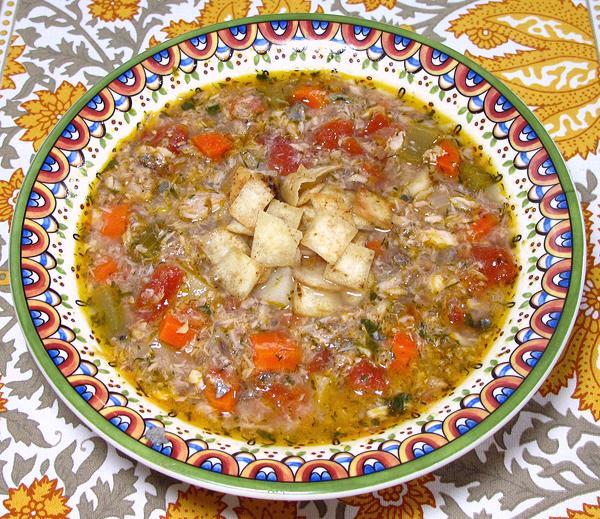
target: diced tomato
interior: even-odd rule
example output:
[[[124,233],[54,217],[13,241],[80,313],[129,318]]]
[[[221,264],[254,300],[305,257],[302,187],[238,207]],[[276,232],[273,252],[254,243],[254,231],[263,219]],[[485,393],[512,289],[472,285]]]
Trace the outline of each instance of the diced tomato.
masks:
[[[191,138],[192,143],[196,146],[201,153],[212,160],[220,160],[233,147],[233,143],[229,137],[224,134],[217,132],[209,132],[197,135]]]
[[[416,341],[407,332],[397,332],[392,339],[392,351],[394,358],[390,366],[395,371],[404,371],[418,358],[418,349]]]
[[[156,267],[150,279],[141,288],[137,296],[135,304],[141,317],[147,320],[153,320],[164,312],[177,294],[184,278],[184,271],[175,265],[161,264]]]
[[[128,204],[119,204],[111,207],[105,212],[102,213],[103,225],[101,229],[101,234],[109,238],[117,239],[121,237],[125,232],[127,230],[130,207]]]
[[[360,155],[364,153],[364,150],[361,144],[357,140],[356,138],[352,137],[347,137],[342,143],[342,148],[352,155]]]
[[[291,312],[286,312],[281,314],[280,313],[279,321],[278,325],[285,329],[289,329],[294,327],[300,323],[303,318]]]
[[[363,359],[353,366],[348,375],[347,380],[348,385],[358,394],[382,394],[387,387],[388,382],[385,370],[381,367],[376,365],[367,359]]]
[[[383,170],[379,165],[371,163],[363,162],[361,165],[361,169],[369,176],[370,180],[376,181],[380,180],[383,176]]]
[[[332,356],[331,350],[327,348],[322,348],[317,352],[311,360],[308,365],[308,369],[309,373],[316,373],[325,371],[329,366],[331,364]]]
[[[223,300],[223,308],[228,311],[230,311],[237,310],[239,307],[241,302],[240,299],[234,296],[226,296]]]
[[[250,341],[253,347],[253,359],[256,370],[261,371],[284,372],[291,372],[296,370],[301,360],[302,353],[298,344],[289,337],[286,333],[279,331],[268,331],[254,334],[250,337]]]
[[[221,412],[232,412],[236,406],[240,385],[238,378],[234,375],[228,373],[223,370],[210,370],[203,379],[206,386],[204,390],[204,395],[210,405],[215,409]]]
[[[265,395],[278,409],[288,415],[292,416],[298,411],[298,407],[308,399],[308,389],[305,385],[297,384],[292,386],[276,383],[271,386],[267,391]]]
[[[198,330],[205,328],[209,324],[210,319],[206,305],[201,305],[199,301],[195,300],[186,302],[182,307],[177,309],[177,316],[188,321],[190,325]]]
[[[469,240],[475,242],[483,240],[499,223],[497,216],[492,213],[484,212],[478,216],[478,218],[471,224]]]
[[[376,257],[380,255],[383,251],[383,242],[384,241],[380,240],[373,239],[366,242],[365,246],[370,249],[374,251]]]
[[[316,145],[324,149],[331,150],[337,148],[341,137],[350,136],[353,134],[354,126],[352,121],[343,119],[335,119],[322,125],[315,131],[314,140]]]
[[[448,320],[450,324],[457,325],[462,325],[466,318],[466,313],[463,305],[456,297],[450,297],[446,302],[446,309]]]
[[[155,127],[145,131],[142,137],[143,142],[144,142],[151,146],[155,146],[159,145],[165,136],[169,125],[163,125],[161,126],[155,126]]]
[[[438,142],[437,145],[441,147],[444,153],[438,156],[436,163],[438,170],[449,178],[454,179],[458,178],[461,159],[459,149],[455,142],[449,139],[445,139]]]
[[[196,329],[190,325],[188,321],[183,321],[171,312],[167,312],[163,317],[159,327],[159,332],[158,336],[159,340],[174,349],[181,349],[188,345],[194,338],[196,334]]]
[[[107,259],[96,265],[92,270],[92,274],[94,278],[98,283],[102,283],[106,282],[111,275],[118,271],[118,265],[116,261],[112,259]]]
[[[376,112],[371,118],[368,122],[364,130],[365,135],[370,135],[375,133],[380,129],[389,127],[391,125],[391,121],[385,113],[381,112]]]
[[[166,134],[168,138],[168,142],[167,147],[171,152],[178,154],[180,149],[183,145],[187,143],[189,136],[189,130],[185,125],[177,124],[172,126],[167,129]]]
[[[304,85],[296,88],[291,95],[291,100],[294,102],[301,102],[310,107],[311,108],[321,108],[327,104],[328,100],[326,91],[309,85]]]
[[[474,246],[472,249],[472,255],[479,265],[479,270],[486,278],[489,284],[493,285],[498,284],[507,284],[512,283],[518,274],[518,270],[512,254],[507,249],[498,247],[488,246]]]
[[[283,176],[296,172],[300,164],[300,155],[297,150],[292,147],[288,140],[279,136],[272,141],[268,151],[268,167],[277,171]]]

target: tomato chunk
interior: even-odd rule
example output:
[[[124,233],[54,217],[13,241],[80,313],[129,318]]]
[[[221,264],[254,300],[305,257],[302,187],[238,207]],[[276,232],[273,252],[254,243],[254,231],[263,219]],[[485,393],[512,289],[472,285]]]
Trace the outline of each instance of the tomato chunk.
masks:
[[[268,154],[268,167],[277,171],[283,176],[285,176],[296,171],[300,164],[300,156],[297,150],[293,148],[288,140],[279,136],[272,141]]]
[[[437,145],[441,147],[444,153],[439,156],[436,161],[436,164],[439,171],[449,178],[454,179],[458,178],[461,159],[458,147],[455,142],[449,139],[445,139],[438,142]]]
[[[488,246],[474,246],[472,249],[472,255],[479,265],[479,270],[486,278],[489,285],[504,284],[509,284],[513,282],[518,274],[518,270],[512,254],[507,249],[498,247]]]
[[[469,240],[475,242],[483,240],[498,224],[499,220],[497,216],[491,213],[484,212],[484,213],[479,215],[476,221],[471,224]]]
[[[352,136],[354,129],[353,121],[342,119],[335,119],[322,125],[315,131],[314,138],[315,144],[321,148],[331,150],[337,148],[339,144],[339,138],[347,136]]]
[[[277,408],[289,416],[294,415],[300,405],[308,400],[308,389],[303,385],[297,384],[292,386],[276,383],[271,386],[266,392],[266,396],[274,405]]]
[[[342,143],[342,148],[352,155],[361,155],[365,152],[362,146],[354,137],[347,137]]]
[[[296,370],[301,360],[301,350],[297,343],[290,338],[286,333],[279,331],[269,331],[265,332],[260,332],[250,336],[250,341],[253,347],[253,359],[255,367],[258,371],[289,372]]]
[[[109,277],[113,274],[118,271],[118,266],[117,262],[112,259],[107,259],[96,265],[92,270],[92,275],[98,283],[103,283],[107,281]]]
[[[109,238],[116,239],[120,238],[125,232],[127,230],[130,208],[129,204],[119,204],[111,207],[102,215],[103,223],[101,230],[101,234]]]
[[[466,317],[466,313],[463,305],[457,298],[453,297],[447,300],[446,305],[446,309],[448,320],[450,324],[457,325],[462,325],[465,321]]]
[[[311,108],[321,108],[327,104],[328,100],[326,91],[309,85],[304,85],[296,88],[292,93],[291,98],[293,102],[301,102]]]
[[[395,371],[404,371],[418,358],[418,349],[416,341],[412,337],[411,335],[405,332],[398,332],[393,336],[392,343],[392,352],[394,356],[394,359],[391,364],[391,368]]]
[[[381,112],[376,112],[371,118],[368,122],[364,130],[365,135],[370,135],[375,133],[380,129],[389,127],[391,125],[391,121],[385,113]]]
[[[381,240],[373,239],[366,242],[365,246],[370,249],[374,251],[376,257],[380,255],[383,251],[383,241]]]
[[[135,303],[138,310],[139,315],[146,320],[153,320],[164,312],[177,294],[184,278],[184,271],[175,265],[161,264],[156,267],[150,279],[142,286]]]
[[[327,348],[322,348],[313,357],[308,365],[308,369],[309,373],[316,373],[325,371],[329,366],[331,364],[332,356],[331,350]]]
[[[194,136],[191,140],[201,153],[212,160],[220,160],[233,147],[233,143],[229,137],[224,134],[217,132],[208,132]]]
[[[159,327],[159,340],[166,344],[174,349],[181,349],[189,344],[194,338],[196,334],[196,330],[186,321],[181,320],[171,312],[167,312],[164,316]]]
[[[348,375],[347,380],[348,385],[358,394],[382,394],[387,387],[388,383],[385,370],[381,367],[376,365],[367,359],[363,359],[353,366]]]
[[[223,370],[210,370],[204,378],[205,387],[204,391],[204,395],[209,404],[215,409],[223,413],[231,412],[235,409],[237,402],[240,385],[239,381],[236,376],[228,373]]]
[[[166,134],[168,138],[168,142],[167,147],[171,152],[178,154],[180,153],[180,148],[188,142],[189,134],[188,128],[184,125],[180,124],[177,124],[172,126],[167,129]]]

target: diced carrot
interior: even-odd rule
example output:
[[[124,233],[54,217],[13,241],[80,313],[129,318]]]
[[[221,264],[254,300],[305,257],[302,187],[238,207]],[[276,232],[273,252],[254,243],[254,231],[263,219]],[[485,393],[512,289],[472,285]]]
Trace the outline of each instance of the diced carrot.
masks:
[[[390,120],[385,113],[381,112],[376,112],[371,118],[368,122],[364,130],[365,135],[370,135],[377,132],[380,129],[389,127],[391,123]]]
[[[258,371],[289,372],[295,371],[301,360],[301,349],[288,335],[283,332],[277,331],[268,331],[266,332],[260,332],[250,336],[250,340],[253,347],[253,359],[255,367]]]
[[[347,137],[342,143],[342,148],[352,155],[360,155],[364,153],[364,150],[361,144],[353,137]]]
[[[167,312],[164,316],[159,327],[159,333],[158,337],[160,341],[175,349],[180,349],[186,346],[192,341],[196,334],[196,330],[190,326],[187,321],[182,321],[170,312]]]
[[[128,219],[130,208],[129,204],[119,204],[111,207],[108,211],[104,212],[102,216],[103,220],[103,225],[101,230],[101,234],[107,237],[116,239],[121,237],[127,229],[128,223]]]
[[[461,159],[458,147],[455,142],[449,139],[445,139],[438,142],[437,145],[441,147],[444,153],[437,158],[436,164],[438,169],[445,175],[450,178],[454,179],[458,178]]]
[[[209,132],[197,135],[191,138],[193,144],[197,147],[200,152],[212,160],[220,160],[233,146],[233,142],[224,134],[217,132]]]
[[[98,283],[102,283],[106,282],[109,277],[118,270],[118,266],[117,262],[112,259],[108,259],[103,261],[97,265],[92,269],[92,274],[94,278]]]
[[[413,338],[408,333],[402,332],[397,332],[392,339],[392,352],[394,356],[394,359],[391,364],[391,368],[395,371],[404,371],[418,356],[418,351],[417,344]]]
[[[366,242],[366,247],[374,251],[375,252],[375,256],[379,256],[383,251],[383,241],[382,241],[374,239]]]
[[[328,101],[327,96],[327,92],[318,88],[308,85],[303,85],[296,88],[292,93],[291,97],[294,102],[301,102],[310,107],[311,108],[321,108],[326,105]]]
[[[484,213],[479,215],[478,219],[471,224],[471,232],[469,236],[470,241],[480,241],[486,237],[499,223],[497,216],[492,213]]]
[[[205,386],[204,395],[210,405],[217,410],[223,412],[232,412],[235,408],[237,402],[239,390],[239,382],[236,377],[223,371],[210,370],[204,378]]]

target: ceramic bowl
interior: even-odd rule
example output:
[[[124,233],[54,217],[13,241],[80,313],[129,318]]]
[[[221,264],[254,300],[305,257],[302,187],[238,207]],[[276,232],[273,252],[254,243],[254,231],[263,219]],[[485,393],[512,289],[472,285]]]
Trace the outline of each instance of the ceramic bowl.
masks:
[[[582,285],[584,249],[582,218],[571,180],[555,145],[539,122],[513,92],[459,52],[406,30],[370,21],[317,14],[291,14],[243,19],[203,28],[164,43],[130,60],[88,91],[60,121],[40,149],[24,181],[13,220],[10,248],[11,283],[18,316],[31,351],[45,376],[70,408],[91,428],[122,451],[157,470],[190,483],[240,495],[286,499],[330,498],[371,491],[419,476],[453,460],[489,436],[511,418],[535,392],[559,356],[575,318]],[[379,435],[339,444],[298,447],[260,445],[211,435],[156,407],[121,377],[102,356],[80,305],[75,277],[74,254],[78,222],[91,184],[118,141],[129,134],[148,112],[155,111],[184,92],[214,81],[258,72],[290,69],[339,71],[384,82],[398,90],[398,95],[415,94],[424,104],[456,121],[456,132],[465,132],[486,151],[501,176],[516,217],[515,249],[521,269],[506,323],[485,358],[453,392],[421,414]],[[161,443],[151,431],[158,427],[166,429]]]

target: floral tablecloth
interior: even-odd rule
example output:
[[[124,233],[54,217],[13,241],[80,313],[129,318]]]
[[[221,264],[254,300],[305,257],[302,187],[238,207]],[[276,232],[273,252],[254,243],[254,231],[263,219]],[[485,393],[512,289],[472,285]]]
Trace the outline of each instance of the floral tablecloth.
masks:
[[[0,0],[0,146],[0,512],[2,517],[95,518],[123,517],[212,518],[346,518],[445,517],[456,518],[519,517],[600,518],[600,187],[600,86],[597,41],[600,29],[600,3],[563,0],[427,1],[359,0],[212,0],[205,3],[187,0]],[[584,210],[588,238],[587,279],[581,310],[566,353],[533,400],[504,428],[473,451],[439,471],[387,490],[338,500],[301,502],[276,502],[234,497],[181,484],[127,458],[94,434],[72,414],[47,385],[28,352],[12,308],[8,284],[8,231],[16,194],[32,156],[58,118],[89,87],[110,70],[156,42],[197,27],[232,18],[284,11],[318,11],[361,16],[410,27],[464,52],[508,83],[535,111],[559,145],[573,175]]]

